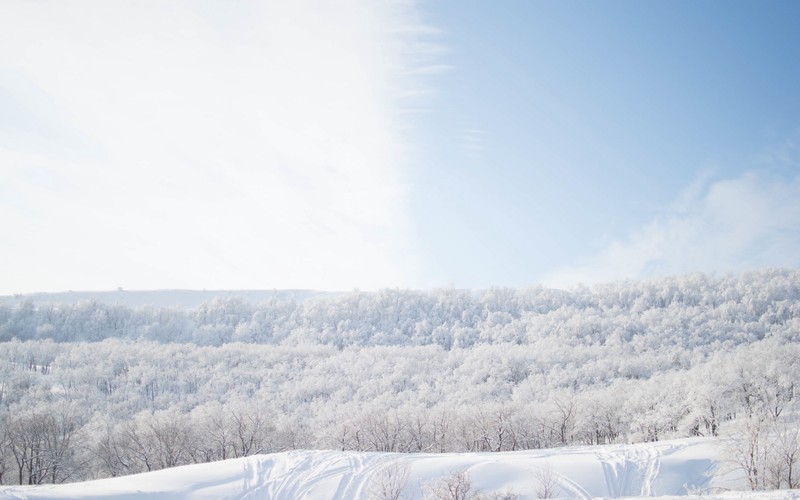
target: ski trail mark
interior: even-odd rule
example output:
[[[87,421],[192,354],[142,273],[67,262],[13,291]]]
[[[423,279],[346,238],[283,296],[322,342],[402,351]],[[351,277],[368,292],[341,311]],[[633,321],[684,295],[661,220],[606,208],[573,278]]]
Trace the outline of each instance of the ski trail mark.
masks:
[[[579,484],[568,477],[551,469],[545,472],[542,468],[542,472],[546,474],[548,473],[553,475],[556,480],[556,482],[560,488],[574,495],[574,498],[579,498],[583,500],[590,500],[595,498]]]
[[[660,470],[662,453],[657,447],[646,447],[647,459],[647,466],[644,479],[642,485],[641,496],[655,496],[655,491],[654,484]]]

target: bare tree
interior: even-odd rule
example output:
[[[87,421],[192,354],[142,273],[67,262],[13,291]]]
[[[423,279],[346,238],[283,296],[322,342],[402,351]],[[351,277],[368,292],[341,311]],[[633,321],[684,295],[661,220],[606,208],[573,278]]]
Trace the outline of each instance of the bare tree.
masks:
[[[10,470],[11,464],[7,455],[10,453],[8,433],[7,430],[7,425],[4,416],[0,415],[0,484],[4,484],[8,470]]]
[[[800,461],[800,429],[796,422],[786,422],[784,418],[779,418],[772,422],[765,437],[765,442],[763,446],[765,450],[765,486],[770,489],[778,489],[785,488],[792,489],[800,486],[798,479],[798,461]]]
[[[751,490],[760,490],[765,488],[764,478],[766,465],[765,442],[766,423],[764,417],[752,415],[737,422],[734,437],[728,442],[726,451],[730,462],[737,468],[744,472]]]
[[[508,450],[513,452],[517,447],[517,439],[514,430],[513,423],[514,411],[509,405],[503,404],[484,407],[479,407],[473,414],[471,421],[473,427],[477,433],[477,446],[480,451],[492,451],[496,452]]]
[[[447,410],[441,410],[435,413],[431,423],[431,446],[437,451],[441,453],[447,452],[452,424],[451,418]]]
[[[365,417],[362,421],[361,426],[363,430],[364,437],[372,451],[392,452],[405,451],[401,449],[402,437],[406,429],[405,423],[395,411],[388,414],[385,412],[372,412]]]
[[[387,464],[380,468],[372,480],[370,488],[370,497],[379,500],[400,500],[402,493],[408,482],[410,470],[408,463],[398,461]]]
[[[536,471],[536,477],[538,482],[538,486],[536,492],[538,498],[545,499],[554,498],[559,490],[559,485],[557,481],[556,475],[549,463],[547,463]]]
[[[16,465],[18,484],[27,484],[60,483],[73,478],[77,471],[74,458],[76,448],[73,441],[79,429],[79,423],[71,410],[70,405],[60,407],[23,413],[8,418],[5,429],[7,444]]]
[[[774,413],[762,412],[758,413],[754,412],[734,424],[732,436],[727,445],[727,453],[733,466],[743,471],[752,490],[796,488],[800,485],[797,468],[800,461],[800,429],[795,422],[787,422],[786,417],[774,416]]]
[[[233,427],[234,445],[233,443],[234,456],[241,457],[267,452],[269,431],[272,430],[266,414],[256,409],[252,409],[236,408],[230,414]]]
[[[424,487],[425,493],[424,498],[432,500],[465,500],[472,499],[479,493],[473,489],[469,474],[466,470],[460,470],[443,477],[436,481],[428,484]]]
[[[117,427],[108,431],[94,452],[106,463],[111,474],[140,472],[156,470],[193,463],[193,454],[196,449],[196,435],[187,415],[172,411],[164,411],[151,414],[146,412],[140,414],[133,420],[124,422]]]
[[[130,447],[127,442],[125,434],[121,432],[109,421],[102,421],[92,432],[96,439],[92,451],[96,459],[99,461],[102,472],[113,477],[140,472],[135,459],[130,452]]]
[[[782,485],[789,489],[793,489],[800,488],[800,459],[800,427],[796,424],[782,424],[776,431],[776,461],[780,463],[781,469]]]
[[[214,405],[200,409],[195,414],[196,425],[198,436],[203,436],[198,441],[193,453],[193,462],[209,462],[217,460],[223,460],[234,457],[234,446],[236,437],[226,410],[220,405]]]
[[[186,415],[170,411],[155,414],[145,424],[147,437],[151,440],[152,448],[155,453],[155,460],[158,468],[168,468],[191,463],[190,455],[194,447],[194,435],[189,420]]]
[[[570,397],[566,401],[559,398],[554,399],[556,411],[554,412],[555,420],[553,428],[561,444],[565,445],[569,444],[575,424],[576,412],[576,403],[574,398]]]

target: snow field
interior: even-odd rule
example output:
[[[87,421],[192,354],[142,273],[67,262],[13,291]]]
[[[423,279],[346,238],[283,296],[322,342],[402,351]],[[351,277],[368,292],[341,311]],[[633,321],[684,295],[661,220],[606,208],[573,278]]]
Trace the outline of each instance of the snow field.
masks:
[[[401,498],[422,499],[428,485],[455,472],[466,471],[473,489],[486,493],[514,492],[522,500],[538,498],[543,481],[552,481],[556,498],[635,498],[659,496],[666,497],[702,494],[704,498],[755,498],[752,492],[718,493],[729,490],[747,488],[742,474],[721,463],[721,446],[719,440],[696,438],[679,440],[626,445],[588,446],[514,452],[449,454],[407,454],[322,451],[293,451],[180,467],[135,475],[78,483],[32,487],[14,486],[0,488],[0,499],[37,499],[98,498],[124,500],[160,499],[224,499],[228,500],[263,499],[286,500],[315,499],[371,499],[376,497],[376,487],[383,481],[387,470],[408,472]],[[797,492],[784,491],[759,494],[758,498],[800,498]]]

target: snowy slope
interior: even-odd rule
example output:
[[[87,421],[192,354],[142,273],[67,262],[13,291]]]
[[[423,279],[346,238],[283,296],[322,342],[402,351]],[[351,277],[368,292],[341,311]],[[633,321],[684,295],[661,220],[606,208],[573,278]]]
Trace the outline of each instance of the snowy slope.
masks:
[[[645,444],[580,447],[516,452],[463,454],[402,454],[319,451],[293,451],[176,468],[132,476],[53,486],[27,487],[0,487],[0,499],[63,499],[67,498],[164,499],[362,499],[374,498],[375,486],[383,482],[387,468],[406,468],[408,475],[402,498],[422,498],[424,486],[456,471],[467,471],[473,487],[486,493],[511,491],[526,499],[536,498],[542,480],[548,477],[556,484],[556,497],[577,498],[672,496],[704,493],[703,498],[755,498],[751,492],[718,494],[724,490],[745,488],[742,474],[726,469],[720,461],[719,442],[706,439],[686,439]],[[799,492],[772,492],[758,498],[800,498]]]

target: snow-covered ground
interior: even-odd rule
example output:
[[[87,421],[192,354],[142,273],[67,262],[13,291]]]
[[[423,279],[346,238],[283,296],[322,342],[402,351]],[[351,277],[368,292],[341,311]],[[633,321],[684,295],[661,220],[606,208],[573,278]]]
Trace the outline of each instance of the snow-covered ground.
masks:
[[[602,498],[700,495],[705,498],[800,498],[800,491],[762,493],[728,491],[746,488],[743,475],[722,462],[719,442],[707,439],[686,439],[643,444],[579,447],[515,452],[460,454],[403,454],[324,451],[294,451],[181,467],[138,475],[79,483],[33,487],[0,487],[0,499],[61,499],[72,498],[145,499],[177,498],[196,499],[376,499],[376,487],[387,483],[387,471],[405,471],[406,477],[402,498],[421,499],[427,486],[455,472],[466,471],[473,489],[488,493],[514,492],[521,499],[536,499],[545,482],[552,483],[554,496],[560,498]]]

